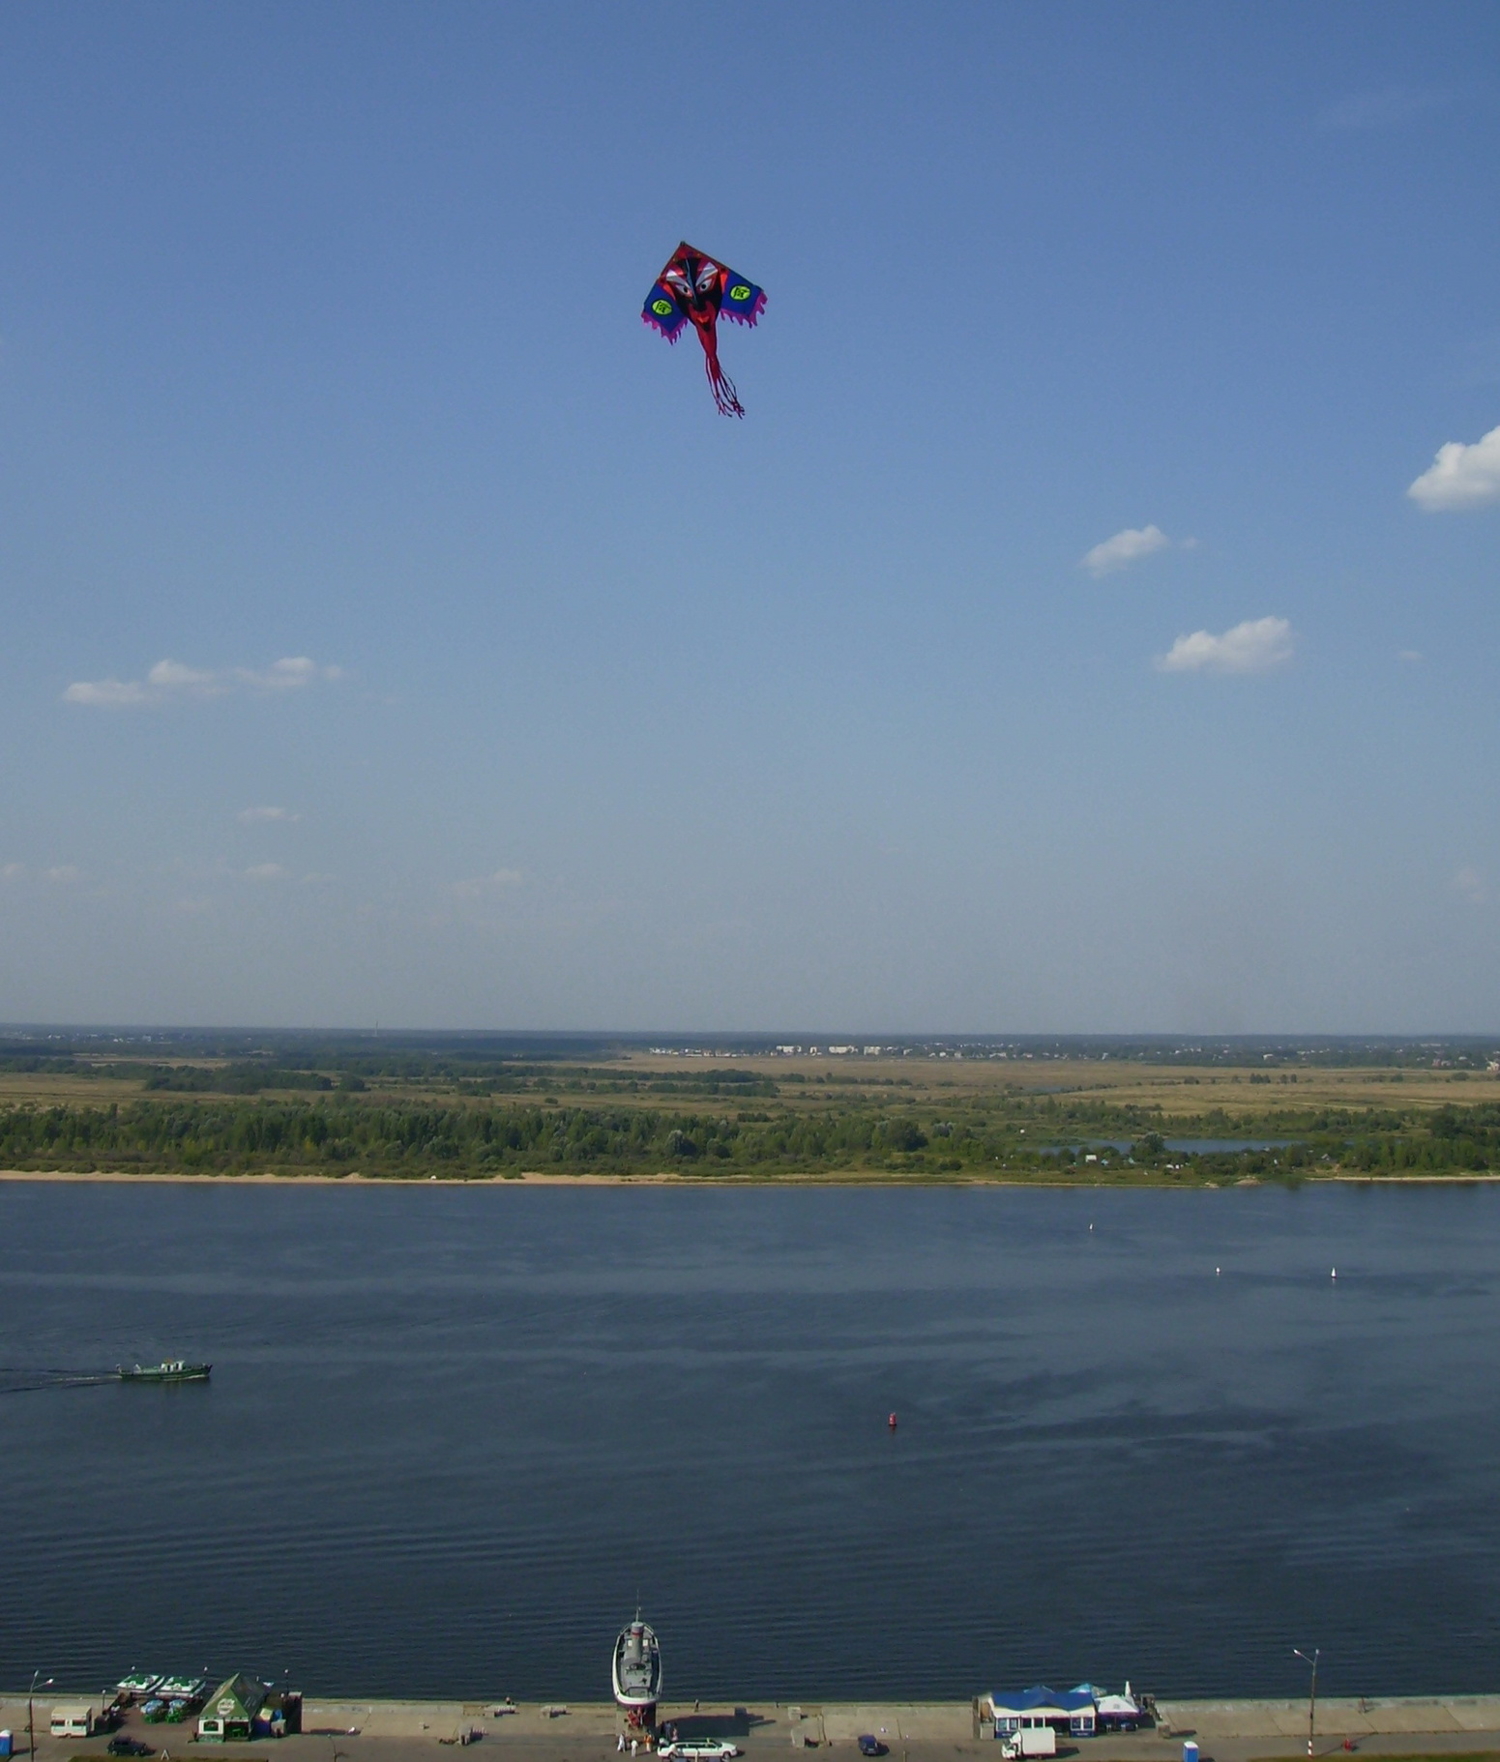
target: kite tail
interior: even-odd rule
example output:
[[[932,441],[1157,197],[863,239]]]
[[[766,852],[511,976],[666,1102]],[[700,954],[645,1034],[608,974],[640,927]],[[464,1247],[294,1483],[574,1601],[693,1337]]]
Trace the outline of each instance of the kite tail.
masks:
[[[700,327],[698,332],[705,354],[705,368],[717,408],[722,415],[744,418],[744,411],[738,398],[735,386],[721,367],[718,357],[715,326]]]

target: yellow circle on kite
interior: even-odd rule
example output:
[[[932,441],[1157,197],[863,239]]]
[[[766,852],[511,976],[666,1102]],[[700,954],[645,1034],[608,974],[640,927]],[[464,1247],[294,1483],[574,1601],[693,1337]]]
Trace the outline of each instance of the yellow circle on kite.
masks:
[[[745,300],[750,296],[751,290],[747,284],[738,284],[730,289],[730,297],[735,300]]]
[[[667,316],[672,312],[673,306],[671,302],[665,299],[658,299],[652,303],[652,310],[659,316]]]

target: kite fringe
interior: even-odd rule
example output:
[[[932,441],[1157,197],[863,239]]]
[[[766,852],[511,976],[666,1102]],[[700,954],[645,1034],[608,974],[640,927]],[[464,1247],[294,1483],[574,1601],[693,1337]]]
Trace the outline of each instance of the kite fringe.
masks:
[[[642,322],[652,328],[670,344],[674,346],[686,326],[681,322],[670,332],[656,317],[648,312],[642,312]]]
[[[765,309],[767,301],[765,294],[762,290],[749,313],[743,313],[721,308],[719,316],[733,322],[752,328]]]

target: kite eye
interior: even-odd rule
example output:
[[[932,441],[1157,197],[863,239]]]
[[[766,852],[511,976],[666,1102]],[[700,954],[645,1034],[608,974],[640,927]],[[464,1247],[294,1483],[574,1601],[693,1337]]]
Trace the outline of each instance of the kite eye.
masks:
[[[720,272],[716,265],[705,262],[698,272],[697,279],[697,286],[699,291],[704,291],[711,287]]]
[[[658,299],[652,303],[652,311],[659,316],[664,317],[669,316],[674,310],[672,302],[665,299]]]

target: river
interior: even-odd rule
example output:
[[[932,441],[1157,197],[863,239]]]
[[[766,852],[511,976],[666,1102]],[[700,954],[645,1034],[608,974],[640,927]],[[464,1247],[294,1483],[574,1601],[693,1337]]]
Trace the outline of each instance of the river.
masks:
[[[23,1686],[36,1667],[69,1687],[96,1689],[129,1668],[250,1670],[320,1693],[606,1699],[608,1649],[638,1602],[662,1636],[668,1696],[712,1698],[964,1697],[994,1685],[1124,1681],[1172,1695],[1300,1693],[1306,1684],[1291,1647],[1322,1647],[1327,1694],[1493,1690],[1500,1653],[1500,1191],[1491,1186],[1240,1188],[1219,1191],[259,1185],[0,1182],[3,1326],[0,1474],[0,1687]],[[212,1359],[209,1386],[18,1389],[36,1369],[90,1370],[166,1356]]]

